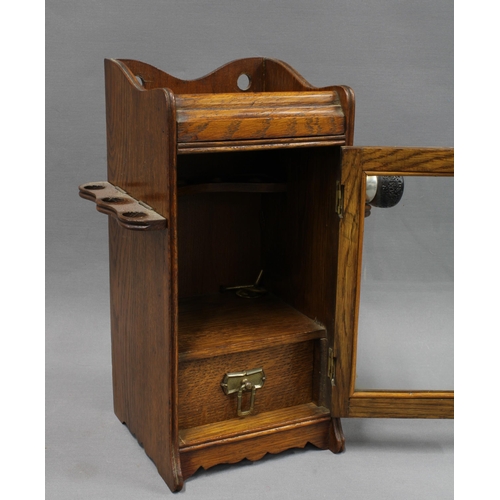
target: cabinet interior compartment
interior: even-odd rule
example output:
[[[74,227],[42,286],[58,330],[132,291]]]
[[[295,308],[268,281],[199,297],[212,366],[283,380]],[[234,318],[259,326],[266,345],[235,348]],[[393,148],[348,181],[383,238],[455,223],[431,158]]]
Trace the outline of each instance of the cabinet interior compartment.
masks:
[[[265,415],[273,415],[274,424],[307,418],[324,418],[330,406],[329,383],[326,376],[327,352],[333,326],[338,218],[335,212],[335,184],[338,177],[339,147],[329,146],[318,148],[284,149],[179,155],[177,167],[178,308],[179,380],[179,405],[178,414],[181,444],[215,434],[224,421],[225,433],[239,429],[243,420],[249,428],[262,426]],[[262,366],[266,375],[265,385],[256,392],[254,412],[243,419],[236,416],[236,394],[225,395],[220,384],[225,373],[249,370]],[[237,290],[223,288],[254,284],[262,270],[258,286],[265,289],[265,294],[256,298],[244,298],[237,295]],[[248,409],[250,392],[243,392],[242,406]]]

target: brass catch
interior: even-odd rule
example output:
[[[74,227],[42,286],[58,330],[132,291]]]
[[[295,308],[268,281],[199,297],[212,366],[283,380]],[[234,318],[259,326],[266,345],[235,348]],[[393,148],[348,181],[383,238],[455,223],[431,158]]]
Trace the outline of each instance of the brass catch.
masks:
[[[266,379],[263,369],[262,367],[242,372],[226,373],[221,384],[221,386],[227,396],[237,392],[237,415],[241,417],[249,415],[253,412],[254,408],[256,390],[262,388]],[[247,391],[251,391],[250,406],[248,410],[242,412],[242,394]]]

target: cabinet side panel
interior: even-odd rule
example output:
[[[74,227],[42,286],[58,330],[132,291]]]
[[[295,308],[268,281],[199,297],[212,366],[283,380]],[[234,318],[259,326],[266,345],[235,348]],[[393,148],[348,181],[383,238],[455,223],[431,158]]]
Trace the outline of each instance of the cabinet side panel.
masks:
[[[168,221],[168,228],[172,227],[171,221],[174,204],[173,196],[175,180],[176,140],[175,108],[171,103],[173,95],[163,89],[147,91],[142,88],[133,79],[132,73],[120,62],[113,60],[105,60],[106,97],[107,161],[109,182],[123,189],[136,199],[148,204]]]
[[[172,410],[173,392],[171,372],[173,371],[172,346],[170,331],[170,309],[168,301],[170,282],[168,270],[168,240],[164,231],[141,232],[131,231],[120,227],[113,218],[109,220],[110,254],[110,277],[113,383],[115,411],[119,419],[124,422],[155,463],[161,475],[172,489],[179,487],[179,473],[176,469],[175,457],[177,442],[173,443],[175,414]]]
[[[267,199],[267,204],[264,211],[263,236],[263,253],[265,285],[301,312],[325,325],[329,333],[332,334],[335,305],[336,271],[336,261],[338,248],[338,217],[335,210],[335,199],[336,181],[339,177],[339,147],[326,147],[289,151],[281,159],[288,164],[288,181],[286,194]]]
[[[147,91],[140,87],[123,63],[113,60],[105,60],[108,164],[108,181],[123,189],[136,199],[146,203],[167,219],[168,230],[149,232],[136,232],[121,228],[111,219],[109,224],[113,367],[115,412],[120,419],[125,422],[157,466],[160,474],[174,492],[182,487],[178,446],[177,408],[177,271],[176,214],[176,142],[175,112],[172,94],[162,89]]]
[[[263,264],[265,280],[264,285],[302,313],[325,326],[328,337],[328,347],[333,347],[333,337],[337,272],[338,234],[339,220],[336,211],[335,202],[336,182],[339,178],[339,164],[340,152],[338,147],[306,148],[282,157],[288,164],[288,179],[287,192],[279,197],[269,198],[264,211],[263,238]],[[325,373],[321,384],[329,384]],[[324,402],[329,404],[329,390],[325,390],[328,400]]]

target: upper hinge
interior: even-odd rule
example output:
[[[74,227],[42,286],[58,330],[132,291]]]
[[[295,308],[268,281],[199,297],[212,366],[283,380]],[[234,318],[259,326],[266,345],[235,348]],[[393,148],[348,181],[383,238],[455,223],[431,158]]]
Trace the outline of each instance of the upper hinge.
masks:
[[[344,185],[341,184],[339,180],[336,183],[336,212],[340,219],[344,217]]]
[[[328,353],[328,370],[327,368],[328,378],[330,379],[332,386],[335,386],[335,371],[336,357],[334,357],[332,348],[329,348]]]

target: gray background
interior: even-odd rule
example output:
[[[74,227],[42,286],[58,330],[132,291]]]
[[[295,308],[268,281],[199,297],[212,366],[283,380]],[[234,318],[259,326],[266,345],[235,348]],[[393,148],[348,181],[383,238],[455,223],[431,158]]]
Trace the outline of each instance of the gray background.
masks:
[[[452,0],[309,1],[163,0],[47,0],[46,5],[46,390],[46,497],[50,499],[154,499],[171,495],[153,465],[112,411],[106,218],[77,195],[77,186],[84,182],[105,179],[106,167],[103,61],[105,57],[140,59],[183,79],[197,78],[234,59],[253,56],[275,57],[288,63],[314,85],[348,84],[356,91],[355,145],[453,146],[453,4]],[[453,497],[453,421],[373,420],[343,421],[348,451],[339,456],[309,447],[266,458],[253,464],[248,462],[201,471],[187,482],[182,498],[303,498],[444,499]]]
[[[388,209],[372,208],[370,217],[365,219],[357,352],[356,389],[427,390],[453,390],[454,386],[454,178],[404,176],[404,196],[396,206]]]

